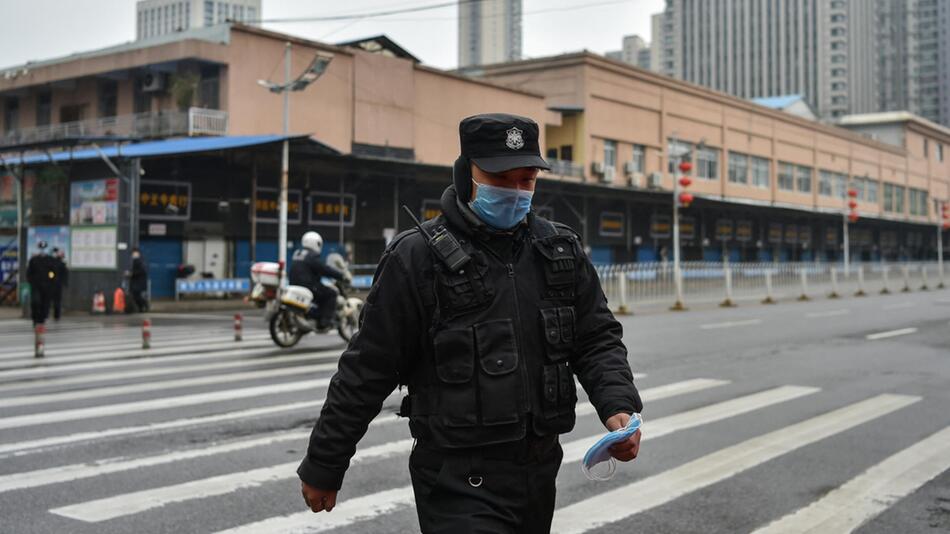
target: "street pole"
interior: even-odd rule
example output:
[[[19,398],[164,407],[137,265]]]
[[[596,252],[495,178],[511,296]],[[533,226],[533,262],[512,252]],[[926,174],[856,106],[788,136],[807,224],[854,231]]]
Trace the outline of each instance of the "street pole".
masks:
[[[673,212],[673,244],[674,268],[675,302],[672,308],[674,310],[681,310],[685,309],[683,302],[683,294],[680,257],[680,233],[678,207],[679,201],[681,172],[678,165],[674,165]],[[677,146],[674,136],[673,145]],[[682,156],[678,159],[682,162]]]
[[[285,138],[282,144],[281,178],[279,196],[279,213],[278,260],[281,266],[281,278],[280,283],[281,287],[286,287],[287,257],[287,229],[288,207],[289,159],[289,140],[285,137],[289,136],[289,91],[285,89],[282,93],[283,99],[283,134]],[[284,70],[285,75],[284,84],[290,84],[291,56],[291,43],[287,42],[285,47]]]
[[[843,259],[845,275],[846,279],[850,276],[849,257],[850,253],[849,248],[849,231],[848,216],[846,212],[843,216]]]
[[[935,209],[935,214],[937,222],[936,227],[938,266],[938,288],[944,288],[945,286],[944,272],[942,235],[943,229],[943,211],[941,208],[946,204],[942,204],[940,200],[934,199]]]

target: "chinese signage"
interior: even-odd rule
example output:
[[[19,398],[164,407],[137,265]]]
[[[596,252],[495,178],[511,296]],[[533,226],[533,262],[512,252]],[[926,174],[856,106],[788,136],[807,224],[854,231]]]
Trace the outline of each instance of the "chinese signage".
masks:
[[[70,225],[113,225],[118,223],[118,204],[119,178],[109,178],[97,180],[73,182],[70,187]]]
[[[686,216],[680,216],[680,237],[687,240],[694,239],[696,235],[695,222],[695,218]]]
[[[837,228],[833,227],[826,227],[825,238],[824,240],[826,245],[837,245],[838,241],[838,233]]]
[[[12,228],[16,227],[17,217],[17,200],[16,195],[17,193],[16,180],[12,175],[0,175],[0,228]]]
[[[769,223],[768,232],[768,241],[771,243],[778,244],[782,242],[782,223]]]
[[[423,199],[420,215],[420,221],[426,221],[435,218],[442,214],[441,203],[439,199]]]
[[[624,214],[620,212],[603,212],[600,214],[599,235],[605,237],[619,237],[624,235]]]
[[[87,227],[74,227],[72,228],[71,245],[71,266],[80,269],[116,269],[117,228],[113,226]]]
[[[798,226],[791,224],[787,224],[785,227],[784,239],[785,243],[790,244],[794,244],[798,242]]]
[[[164,220],[188,220],[190,216],[191,184],[184,182],[142,180],[139,195],[139,213],[141,219]]]
[[[54,248],[66,254],[65,262],[69,265],[70,239],[70,228],[67,226],[38,226],[36,227],[29,227],[27,231],[27,258],[31,258],[39,252],[37,245],[41,240],[47,243],[46,253],[51,255]]]
[[[798,240],[800,244],[807,245],[811,245],[812,234],[810,226],[798,226]]]
[[[0,246],[0,287],[8,288],[16,285],[16,279],[13,273],[17,272],[18,266],[18,249],[16,245],[11,243],[5,246]]]
[[[672,227],[670,215],[653,214],[651,217],[650,226],[650,234],[651,238],[669,238],[671,235]]]
[[[257,222],[271,222],[275,223],[279,222],[279,190],[272,188],[258,188],[257,191],[255,205]],[[289,223],[298,224],[302,223],[302,191],[294,189],[288,189],[288,196],[287,217]]]
[[[753,228],[752,221],[745,220],[737,221],[736,230],[736,240],[742,242],[747,242],[752,240],[753,236]]]
[[[315,225],[326,225],[339,226],[342,221],[342,226],[353,226],[355,222],[356,200],[355,195],[324,192],[314,192],[309,195],[309,210],[308,223]]]
[[[721,241],[729,241],[733,235],[733,221],[730,219],[718,219],[716,222],[716,240]]]
[[[231,292],[237,293],[250,292],[250,280],[245,278],[239,278],[235,279],[209,279],[187,280],[176,280],[176,292],[180,294],[185,293]]]

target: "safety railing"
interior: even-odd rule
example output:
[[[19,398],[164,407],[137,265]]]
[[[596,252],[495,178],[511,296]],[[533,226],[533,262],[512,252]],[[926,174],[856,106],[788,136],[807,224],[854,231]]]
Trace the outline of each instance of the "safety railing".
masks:
[[[907,262],[893,263],[871,262],[851,264],[847,272],[840,263],[749,263],[683,262],[681,266],[684,303],[718,303],[730,305],[743,300],[773,302],[784,299],[805,299],[821,297],[838,297],[907,291],[944,287],[945,281],[941,266],[935,262]],[[595,266],[612,310],[624,311],[637,307],[653,307],[672,304],[675,300],[674,268],[672,262],[600,265]]]

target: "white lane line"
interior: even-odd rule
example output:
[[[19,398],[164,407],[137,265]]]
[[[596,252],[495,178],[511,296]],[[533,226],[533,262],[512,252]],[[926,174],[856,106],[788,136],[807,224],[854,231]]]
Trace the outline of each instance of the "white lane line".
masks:
[[[100,418],[159,410],[169,410],[189,406],[203,405],[216,402],[257,397],[327,387],[330,382],[330,377],[324,378],[264,385],[201,393],[90,407],[5,417],[0,419],[0,429],[21,428],[69,421],[74,422],[80,420]]]
[[[890,304],[882,306],[882,310],[892,310],[910,308],[915,306],[915,304],[911,302],[903,302],[901,303]]]
[[[750,320],[745,320],[725,322],[704,324],[699,327],[702,329],[715,329],[728,328],[760,324],[763,320],[759,319],[748,319]]]
[[[581,533],[616,522],[672,501],[687,494],[709,486],[803,447],[848,430],[919,401],[920,397],[884,394],[812,418],[720,450],[669,470],[574,503],[556,511],[552,533]]]
[[[233,452],[255,447],[275,444],[279,442],[308,439],[310,431],[294,431],[212,445],[204,447],[131,459],[122,457],[105,459],[89,463],[66,465],[44,469],[0,476],[0,492],[36,487],[54,483],[61,483],[135,469],[165,464],[185,460]],[[688,393],[720,385],[724,382],[705,379],[696,379],[643,390],[640,397],[645,401],[654,401]],[[594,407],[587,402],[580,402],[576,409],[578,416],[594,413]],[[374,427],[398,422],[402,420],[394,417],[377,418],[370,425]],[[401,393],[396,391],[390,397],[398,397]]]
[[[91,388],[82,390],[18,396],[16,397],[0,398],[0,409],[20,406],[31,406],[50,403],[102,398],[141,393],[170,390],[190,387],[223,384],[249,380],[266,379],[290,376],[304,377],[310,374],[337,370],[338,364],[334,362],[321,364],[293,366],[271,369],[247,371],[224,374],[216,374],[195,377]]]
[[[328,527],[323,521],[315,522],[312,512],[304,512],[270,518],[223,531],[217,534],[253,534],[259,532],[317,532],[345,526],[382,515],[413,504],[407,497],[413,496],[411,486],[404,487],[364,496],[349,502],[345,500],[327,517],[331,519],[338,510],[344,513]],[[815,392],[818,389],[793,386],[786,386],[654,420],[645,423],[642,441],[659,437],[744,413]],[[565,454],[562,465],[580,461],[587,449],[599,436],[595,435],[573,440],[562,445]]]
[[[85,343],[58,343],[46,337],[46,356],[58,358],[94,353],[104,354],[113,351],[137,349],[141,350],[141,340],[129,340],[113,341],[100,339],[95,342]],[[193,338],[184,338],[184,333],[176,335],[167,333],[159,336],[152,332],[152,345],[159,348],[190,346],[199,346],[203,343],[219,343],[233,338],[233,332],[225,333],[215,336],[206,335]],[[28,349],[8,352],[0,355],[0,360],[9,360],[21,358],[31,358],[35,355],[32,346]],[[269,334],[244,334],[243,341],[260,341],[269,339]]]
[[[818,318],[838,316],[847,315],[851,312],[847,309],[838,309],[836,310],[831,310],[819,312],[806,313],[806,318]]]
[[[325,351],[312,353],[239,360],[189,365],[174,367],[158,367],[149,369],[127,370],[106,373],[42,379],[27,382],[11,384],[0,384],[0,393],[8,393],[28,389],[35,389],[120,380],[131,380],[171,374],[204,373],[242,367],[273,365],[288,363],[316,363],[310,360],[321,360],[339,356],[341,351]]]
[[[866,340],[876,340],[883,339],[905,335],[912,334],[917,332],[917,328],[906,328],[866,335]]]
[[[116,518],[175,503],[221,495],[240,489],[247,488],[274,481],[293,477],[299,461],[286,464],[217,476],[173,485],[114,496],[53,509],[52,513],[92,523]],[[410,452],[412,439],[390,444],[390,448],[374,447],[366,451],[385,450],[390,455]],[[671,432],[681,429],[675,425],[696,425],[705,422],[699,416],[687,417],[670,422]],[[642,396],[652,398],[674,395],[675,388],[667,387],[655,393],[645,389]],[[590,436],[565,444],[566,448],[581,446],[587,447],[596,436]],[[731,404],[723,403],[724,410],[733,409],[744,406],[740,398]],[[814,388],[799,388],[798,396],[814,392]],[[583,412],[594,412],[593,406],[585,402]],[[761,406],[759,398],[752,400]],[[276,532],[272,528],[262,532]],[[682,387],[681,392],[689,391]],[[786,397],[791,392],[785,392]]]
[[[908,495],[946,470],[950,468],[950,426],[884,460],[808,506],[790,514],[758,530],[753,534],[832,533],[842,533],[851,532],[886,509],[900,499]]]

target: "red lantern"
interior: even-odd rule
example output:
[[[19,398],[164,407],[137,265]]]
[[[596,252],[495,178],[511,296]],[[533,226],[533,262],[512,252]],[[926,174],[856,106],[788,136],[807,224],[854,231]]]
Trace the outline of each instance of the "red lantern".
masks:
[[[688,161],[684,161],[679,164],[679,170],[683,173],[685,174],[690,172],[692,168],[692,164]]]
[[[942,226],[942,229],[946,231],[946,230],[950,230],[950,222],[944,222]]]
[[[692,181],[688,176],[682,176],[679,180],[679,184],[683,187],[688,187],[691,185]]]
[[[857,190],[853,189],[848,189],[847,193],[849,197],[856,198],[858,193]]]
[[[849,208],[852,210],[854,210],[858,205],[858,203],[854,200],[850,200],[848,203]]]
[[[848,216],[848,220],[853,223],[858,221],[859,219],[859,215],[855,212],[850,212]]]
[[[680,203],[683,207],[687,207],[691,204],[694,199],[693,194],[686,192],[682,192],[684,193],[680,193],[679,198]]]

